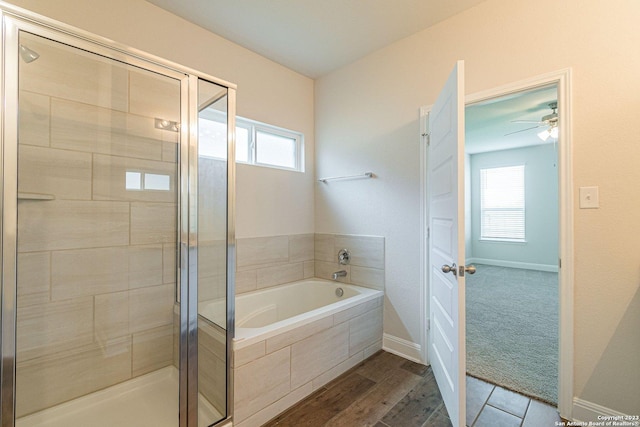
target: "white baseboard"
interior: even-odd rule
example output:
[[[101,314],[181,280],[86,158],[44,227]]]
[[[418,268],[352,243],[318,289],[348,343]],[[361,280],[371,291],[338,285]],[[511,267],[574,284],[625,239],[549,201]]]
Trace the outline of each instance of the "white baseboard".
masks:
[[[384,333],[383,336],[383,348],[384,350],[399,356],[418,363],[425,363],[421,359],[422,351],[420,345],[401,338]]]
[[[505,267],[533,270],[549,272],[558,272],[558,266],[556,265],[539,264],[531,263],[520,262],[500,260],[488,259],[473,257],[466,260],[466,264],[471,264],[473,263],[496,266]]]
[[[573,398],[573,406],[572,417],[574,421],[579,422],[587,423],[591,421],[602,421],[602,416],[621,417],[627,415],[611,409],[588,401],[577,398]]]

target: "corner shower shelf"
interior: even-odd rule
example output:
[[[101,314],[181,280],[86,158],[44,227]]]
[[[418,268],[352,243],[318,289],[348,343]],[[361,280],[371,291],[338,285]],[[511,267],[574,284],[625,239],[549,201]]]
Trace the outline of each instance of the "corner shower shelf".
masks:
[[[18,195],[18,200],[39,200],[44,201],[55,200],[55,196],[51,194],[37,193],[27,193],[19,192]]]

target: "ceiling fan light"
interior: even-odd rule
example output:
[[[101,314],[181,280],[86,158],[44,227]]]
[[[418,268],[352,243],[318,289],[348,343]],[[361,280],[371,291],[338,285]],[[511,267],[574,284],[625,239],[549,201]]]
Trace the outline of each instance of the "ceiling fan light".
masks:
[[[558,128],[559,127],[555,126],[549,131],[550,136],[555,139],[557,139],[559,134]]]
[[[549,130],[550,129],[545,129],[537,134],[537,135],[542,141],[546,141],[552,134]]]

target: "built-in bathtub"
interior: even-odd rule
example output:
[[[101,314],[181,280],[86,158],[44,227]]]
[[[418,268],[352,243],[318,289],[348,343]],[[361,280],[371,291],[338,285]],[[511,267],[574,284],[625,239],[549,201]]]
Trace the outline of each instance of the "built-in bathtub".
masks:
[[[379,350],[382,343],[382,291],[320,279],[312,279],[243,294],[236,296],[236,326],[234,344],[234,426],[242,427],[261,425],[339,375]],[[201,305],[201,314],[207,309]]]

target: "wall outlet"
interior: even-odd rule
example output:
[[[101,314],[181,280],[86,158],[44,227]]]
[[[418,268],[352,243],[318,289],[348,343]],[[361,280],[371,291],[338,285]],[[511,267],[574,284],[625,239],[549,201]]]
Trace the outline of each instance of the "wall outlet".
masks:
[[[590,209],[599,208],[599,200],[598,187],[597,186],[593,187],[579,187],[579,197],[580,201],[579,205],[581,209]]]

